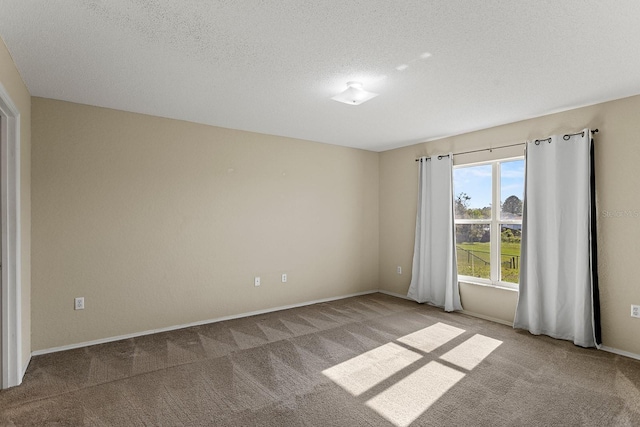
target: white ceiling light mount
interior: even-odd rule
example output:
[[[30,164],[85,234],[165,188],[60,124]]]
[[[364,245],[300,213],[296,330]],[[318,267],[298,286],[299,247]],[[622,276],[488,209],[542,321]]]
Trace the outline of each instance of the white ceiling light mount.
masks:
[[[344,91],[337,95],[331,98],[336,101],[351,105],[359,105],[379,95],[378,94],[366,91],[362,88],[363,86],[361,82],[349,81],[347,84],[348,88]]]

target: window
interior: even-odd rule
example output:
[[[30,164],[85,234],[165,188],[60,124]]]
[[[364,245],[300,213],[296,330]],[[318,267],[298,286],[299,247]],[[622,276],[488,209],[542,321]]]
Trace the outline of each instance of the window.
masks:
[[[461,280],[468,280],[481,283],[498,284],[516,287],[519,280],[520,254],[524,185],[524,160],[519,158],[472,165],[454,167],[454,201],[458,273]]]

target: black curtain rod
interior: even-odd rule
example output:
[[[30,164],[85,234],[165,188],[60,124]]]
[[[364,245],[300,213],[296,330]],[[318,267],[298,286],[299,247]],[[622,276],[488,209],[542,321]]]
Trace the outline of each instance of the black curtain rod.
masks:
[[[572,137],[570,136],[580,135],[584,138],[584,131],[579,132],[570,134],[565,134],[563,137],[564,140],[568,140]],[[551,142],[551,138],[544,138],[546,139],[539,140],[535,140],[534,143],[539,146],[540,142]],[[598,129],[594,129],[593,131],[592,129],[592,133],[598,133],[599,131]]]
[[[499,149],[517,146],[524,145],[527,143],[525,142],[523,143],[519,143],[501,146],[484,149],[473,150],[464,152],[454,153],[452,155],[460,155],[473,153],[487,151],[492,151],[495,149]],[[575,133],[562,135],[564,140],[569,140],[571,136],[580,135],[584,136],[584,131]],[[540,140],[535,140],[534,143],[538,145],[542,142],[546,141],[551,142],[551,138],[548,138]],[[445,157],[449,157],[451,155],[448,154],[444,155],[437,155],[438,160],[439,160]],[[600,129],[594,129],[591,133],[598,133]],[[424,158],[415,159],[416,162],[420,161]],[[427,160],[432,157],[426,157]]]

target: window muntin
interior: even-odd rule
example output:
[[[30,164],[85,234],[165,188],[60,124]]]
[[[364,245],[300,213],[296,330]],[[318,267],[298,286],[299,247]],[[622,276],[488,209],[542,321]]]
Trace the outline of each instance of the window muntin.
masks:
[[[458,166],[454,167],[454,202],[458,272],[461,279],[517,287],[519,278],[523,196],[524,188],[524,159],[514,159],[495,161],[481,164]]]

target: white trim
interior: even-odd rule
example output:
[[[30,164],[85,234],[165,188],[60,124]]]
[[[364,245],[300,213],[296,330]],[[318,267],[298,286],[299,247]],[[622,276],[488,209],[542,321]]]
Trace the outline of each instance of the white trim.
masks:
[[[455,163],[453,167],[465,167],[478,166],[485,165],[493,163],[497,161],[502,162],[506,162],[524,159],[524,154],[520,155],[503,157],[497,157],[492,160],[486,160],[465,162]],[[526,144],[525,142],[522,143],[523,149]],[[496,147],[497,150],[500,147]],[[455,158],[455,152],[454,155]],[[486,149],[489,150],[491,149]]]
[[[495,318],[464,310],[458,310],[454,312],[464,314],[486,320],[512,327],[514,323],[508,323],[510,322]],[[384,290],[380,290],[377,292],[384,294],[412,301],[414,301],[404,295]],[[488,285],[491,286],[493,285]],[[511,290],[513,289],[508,289]]]
[[[456,223],[457,224],[464,225],[468,224],[473,225],[491,225],[492,221],[490,218],[485,218],[481,219],[455,219]]]
[[[37,356],[57,352],[80,348],[148,335],[219,322],[290,309],[321,303],[349,298],[357,296],[379,293],[411,301],[414,301],[404,295],[382,289],[366,291],[335,297],[331,297],[299,303],[282,306],[227,316],[184,324],[139,332],[62,346],[45,349],[32,352],[30,356]],[[455,312],[490,321],[512,327],[512,323],[499,319],[464,310]],[[609,347],[602,346],[601,350],[623,356],[635,359],[640,360],[640,355],[633,353]],[[21,378],[25,374],[28,364],[23,367]]]
[[[21,379],[24,378],[24,374],[25,375],[30,363],[32,357],[30,353],[26,362],[22,368],[21,373]]]
[[[501,319],[496,318],[465,310],[457,311],[454,313],[459,313],[467,315],[489,321],[511,327],[513,327],[513,322],[509,322]],[[601,345],[600,350],[626,357],[638,360],[640,360],[640,354],[637,354],[614,348]],[[414,301],[404,295],[384,290],[380,290],[377,292],[403,299]],[[494,287],[511,291],[517,291],[516,289],[500,287],[496,286],[470,282],[463,282],[475,285]]]
[[[501,181],[501,173],[500,162],[496,161],[491,163],[492,173],[492,197],[491,214],[490,237],[490,276],[493,283],[499,282],[501,271],[501,245],[500,226],[498,222],[501,214],[501,191],[500,187]]]
[[[415,300],[413,300],[410,298],[408,296],[392,292],[380,289],[377,292],[391,296],[415,302]]]
[[[158,333],[171,331],[190,327],[203,325],[263,314],[300,307],[364,295],[378,293],[378,290],[371,290],[335,297],[331,297],[310,301],[282,306],[238,314],[178,325],[127,334],[62,346],[34,351],[30,355],[35,356],[79,348],[143,336]]]
[[[638,354],[621,350],[614,348],[605,346],[601,346],[600,349],[607,352],[627,357],[638,360],[640,360],[640,354]]]
[[[465,310],[462,310],[460,313],[467,315],[496,323],[497,323],[511,327],[513,327],[513,322],[509,322],[504,320],[488,316],[473,312]]]
[[[460,276],[463,278],[458,280],[460,284],[461,283],[477,286],[481,286],[510,291],[519,292],[517,284],[512,284],[508,282],[502,282],[492,283],[485,279],[476,278],[471,276]]]
[[[0,84],[0,114],[3,125],[0,140],[0,183],[1,249],[2,270],[1,274],[2,300],[0,307],[2,344],[0,357],[2,367],[0,388],[7,388],[18,385],[22,382],[23,375],[22,358],[21,292],[20,203],[20,113],[2,84]]]

